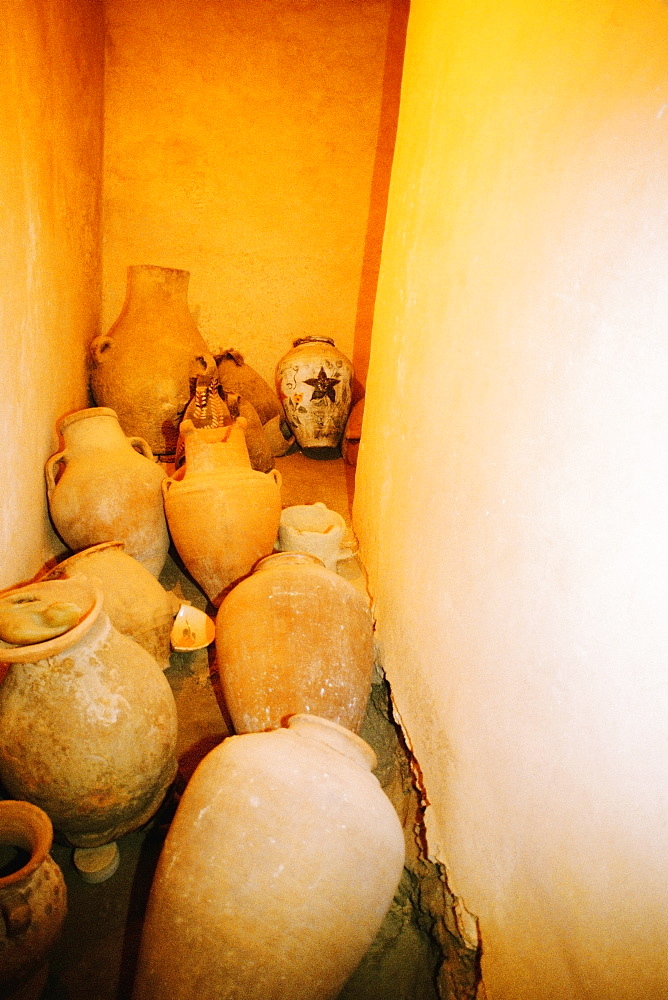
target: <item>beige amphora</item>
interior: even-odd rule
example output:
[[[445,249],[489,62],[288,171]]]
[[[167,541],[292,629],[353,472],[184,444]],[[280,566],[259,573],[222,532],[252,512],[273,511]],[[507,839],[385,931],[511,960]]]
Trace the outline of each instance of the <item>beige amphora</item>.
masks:
[[[361,726],[370,692],[374,658],[373,625],[366,599],[351,583],[324,567],[320,560],[306,553],[288,552],[271,555],[259,561],[251,575],[238,583],[225,597],[216,616],[216,651],[223,695],[237,734],[280,727],[291,714],[311,712],[358,732]]]
[[[218,605],[230,585],[247,574],[259,559],[273,550],[281,514],[280,473],[274,469],[265,474],[251,468],[244,436],[245,420],[240,418],[229,426],[216,428],[195,428],[191,421],[184,421],[181,426],[186,456],[185,466],[163,484],[165,510],[172,540],[186,568],[214,605]]]
[[[166,838],[152,886],[143,929],[133,1000],[218,1000],[227,996],[248,1000],[334,1000],[370,946],[390,906],[404,866],[404,841],[400,820],[371,770],[377,765],[373,751],[362,739],[340,726],[309,714],[292,717],[289,728],[229,737],[206,756],[190,779]]]
[[[0,999],[35,1000],[42,994],[47,978],[49,954],[60,934],[67,910],[67,893],[62,871],[49,854],[53,838],[52,824],[45,812],[29,802],[4,800],[0,804]]]
[[[47,813],[60,837],[75,847],[99,847],[145,824],[159,808],[176,774],[177,711],[171,688],[156,660],[130,637],[117,632],[102,609],[103,593],[95,582],[79,577],[33,583],[2,596],[0,603],[74,605],[82,610],[79,622],[65,632],[47,641],[20,645],[0,641],[0,663],[10,664],[0,688],[0,780],[12,797],[32,802]]]
[[[131,637],[154,657],[163,670],[170,668],[171,632],[181,602],[171,593],[167,591],[142,563],[124,552],[124,542],[110,541],[87,548],[64,559],[43,576],[44,580],[72,578],[76,576],[93,577],[99,582],[104,596],[103,608],[113,625],[118,631]]]
[[[163,568],[169,548],[169,538],[162,499],[161,484],[167,474],[155,460],[147,441],[138,437],[126,437],[113,409],[94,406],[60,418],[58,429],[64,441],[64,449],[48,458],[45,469],[49,513],[56,530],[69,549],[76,551],[107,541],[123,541],[127,554],[135,558],[157,577]]]
[[[216,370],[215,361],[200,333],[188,307],[188,286],[190,275],[188,271],[151,265],[133,265],[128,268],[126,296],[121,313],[107,334],[96,337],[90,344],[90,383],[93,396],[98,405],[114,408],[125,433],[145,437],[155,455],[171,455],[175,453],[180,419],[190,398],[191,380],[204,373],[213,374]]]
[[[343,540],[346,533],[346,524],[344,518],[337,512],[330,509],[322,502],[287,507],[282,510],[278,534],[277,545],[278,551],[300,551],[310,553],[320,559],[328,570],[336,571],[338,562],[350,558],[355,554],[352,549],[343,545]]]

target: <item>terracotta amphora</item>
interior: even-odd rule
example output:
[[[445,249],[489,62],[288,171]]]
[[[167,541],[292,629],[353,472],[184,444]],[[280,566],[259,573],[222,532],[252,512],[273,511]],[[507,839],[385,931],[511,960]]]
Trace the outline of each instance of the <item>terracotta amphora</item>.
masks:
[[[103,609],[116,629],[132,638],[149,652],[164,670],[170,667],[171,644],[170,635],[181,602],[170,592],[166,591],[145,566],[124,551],[124,542],[112,541],[90,547],[63,560],[41,578],[45,580],[71,578],[75,576],[94,577],[100,584],[104,597]]]
[[[322,716],[357,732],[361,726],[370,692],[374,658],[373,627],[367,601],[351,583],[326,568],[317,557],[305,553],[289,552],[272,554],[258,562],[252,574],[235,586],[226,596],[216,616],[216,650],[223,694],[237,734],[279,727],[289,715],[308,712]]]
[[[239,418],[233,425],[220,428],[195,428],[189,420],[180,425],[185,444],[186,465],[163,484],[165,510],[172,540],[186,568],[214,605],[219,604],[227,587],[247,574],[258,559],[272,551],[277,534],[281,511],[280,474],[275,469],[266,474],[251,469],[244,435],[245,419]]]
[[[50,855],[53,833],[51,821],[44,811],[25,801],[2,800],[0,804],[0,998],[39,998],[46,983],[49,952],[60,934],[67,910],[67,894],[62,872]]]
[[[187,306],[189,271],[150,265],[137,265],[128,267],[126,298],[120,315],[107,334],[96,337],[90,344],[91,367],[90,384],[96,404],[114,409],[126,434],[144,437],[156,455],[173,455],[176,447],[179,422],[190,397],[190,380],[201,374],[215,372],[215,362]]]
[[[11,796],[32,802],[47,813],[59,835],[72,846],[88,848],[106,844],[146,823],[158,809],[175,776],[177,767],[175,756],[177,716],[172,689],[154,658],[131,638],[116,631],[102,609],[103,593],[97,584],[81,577],[32,583],[3,596],[0,601],[28,605],[32,602],[72,603],[81,609],[81,621],[68,631],[48,641],[22,645],[0,644],[0,662],[11,664],[0,687],[0,779]]]
[[[114,411],[103,406],[81,410],[60,419],[58,429],[64,441],[65,448],[48,459],[45,470],[49,511],[56,530],[69,549],[76,551],[107,541],[123,541],[127,554],[138,560],[156,577],[161,573],[170,546],[160,484],[167,474],[155,460],[147,442],[141,438],[125,436]]]
[[[353,366],[347,357],[337,349],[332,339],[327,337],[305,337],[294,341],[293,346],[278,362],[275,375],[278,394],[283,405],[287,421],[300,447],[304,449],[337,449],[341,440],[352,402]]]
[[[156,870],[145,919],[133,1000],[216,1000],[233,997],[256,1000],[334,1000],[370,946],[391,903],[404,866],[404,842],[400,820],[371,770],[376,766],[375,754],[362,739],[340,726],[309,714],[292,717],[288,728],[227,738],[203,759],[188,784],[169,831]]]

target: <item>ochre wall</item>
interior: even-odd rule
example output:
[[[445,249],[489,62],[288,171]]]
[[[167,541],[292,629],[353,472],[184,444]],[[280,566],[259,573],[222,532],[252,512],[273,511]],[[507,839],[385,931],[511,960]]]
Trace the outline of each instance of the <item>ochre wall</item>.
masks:
[[[446,863],[455,893],[479,920],[488,1000],[641,1000],[668,996],[668,801],[668,458],[668,7],[662,3],[567,0],[493,2],[413,0],[409,21],[401,108],[379,285],[354,515],[370,577],[386,667],[399,711],[424,776],[430,850]]]
[[[0,509],[0,589],[31,578],[60,545],[50,529],[46,509],[43,463],[59,447],[54,423],[63,413],[87,405],[85,350],[99,323],[103,65],[103,4],[76,0],[14,0],[4,4],[0,21],[0,277],[0,355],[3,488]]]
[[[378,120],[388,113],[383,94],[396,84],[386,70],[387,35],[401,35],[407,0],[253,0],[141,0],[107,0],[103,329],[113,323],[123,303],[127,265],[147,263],[182,268],[191,272],[189,304],[210,347],[236,346],[272,385],[276,362],[299,335],[325,334],[352,358],[355,338],[369,340],[375,284],[372,265],[360,289],[365,254],[379,253],[366,239],[372,188],[380,192],[390,164],[384,146],[377,166]],[[365,367],[365,351],[358,346],[361,370]],[[402,37],[394,48],[400,60]],[[377,218],[370,219],[377,238]]]

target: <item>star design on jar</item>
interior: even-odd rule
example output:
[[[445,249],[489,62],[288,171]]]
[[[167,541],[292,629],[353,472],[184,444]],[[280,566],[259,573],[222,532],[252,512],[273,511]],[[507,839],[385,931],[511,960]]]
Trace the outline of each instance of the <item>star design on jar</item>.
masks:
[[[323,367],[321,367],[318,377],[304,380],[305,384],[312,386],[313,390],[311,400],[323,399],[326,395],[332,402],[336,402],[336,398],[334,386],[339,384],[340,380],[328,377]]]

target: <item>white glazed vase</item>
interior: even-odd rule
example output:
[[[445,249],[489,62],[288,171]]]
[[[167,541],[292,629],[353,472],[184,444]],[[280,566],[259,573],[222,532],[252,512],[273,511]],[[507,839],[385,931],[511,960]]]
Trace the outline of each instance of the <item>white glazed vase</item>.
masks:
[[[332,339],[325,337],[306,337],[294,341],[293,348],[278,361],[275,375],[277,391],[284,408],[286,419],[300,447],[306,449],[337,449],[342,438],[352,401],[353,366],[347,357],[337,349]]]

